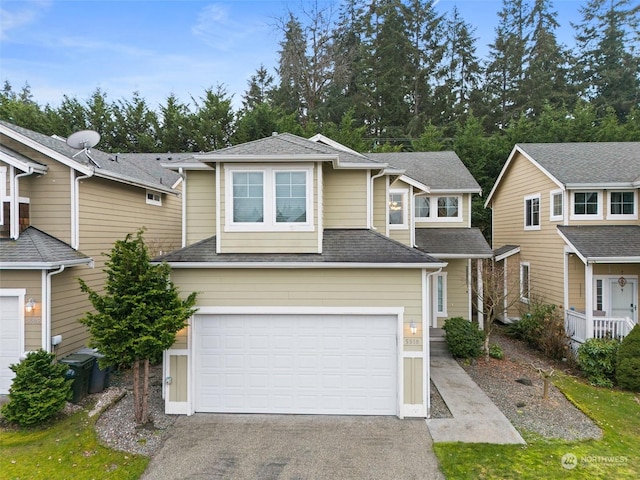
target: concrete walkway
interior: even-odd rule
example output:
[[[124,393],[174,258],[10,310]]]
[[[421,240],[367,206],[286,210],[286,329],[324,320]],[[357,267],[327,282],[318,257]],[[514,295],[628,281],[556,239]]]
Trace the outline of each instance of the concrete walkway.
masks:
[[[500,410],[460,366],[449,352],[441,332],[432,330],[431,351],[431,378],[454,418],[436,419],[428,419],[427,424],[434,443],[448,442],[511,444],[524,444],[525,441]]]

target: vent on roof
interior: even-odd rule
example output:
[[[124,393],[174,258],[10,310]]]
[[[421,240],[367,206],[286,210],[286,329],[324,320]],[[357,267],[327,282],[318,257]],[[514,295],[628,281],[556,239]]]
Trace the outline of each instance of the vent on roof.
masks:
[[[278,134],[278,132],[272,132],[272,136],[277,136]]]

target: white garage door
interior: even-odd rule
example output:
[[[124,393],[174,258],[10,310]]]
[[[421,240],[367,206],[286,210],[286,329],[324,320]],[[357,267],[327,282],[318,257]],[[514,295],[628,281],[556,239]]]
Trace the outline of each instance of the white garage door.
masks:
[[[0,296],[0,394],[7,394],[11,385],[14,374],[9,368],[10,365],[18,362],[22,352],[20,342],[19,298],[16,296]]]
[[[397,373],[396,316],[318,315],[198,315],[195,320],[195,410],[202,412],[320,414],[395,415],[397,402]]]

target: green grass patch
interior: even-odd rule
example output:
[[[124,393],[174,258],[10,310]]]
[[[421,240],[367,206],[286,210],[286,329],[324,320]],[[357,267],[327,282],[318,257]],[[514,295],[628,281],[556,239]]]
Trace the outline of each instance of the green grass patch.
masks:
[[[79,480],[102,479],[125,480],[139,478],[146,468],[149,461],[146,457],[108,449],[98,443],[94,428],[94,420],[88,419],[86,412],[82,411],[58,421],[44,426],[12,431],[0,431],[0,479],[24,480],[29,479],[75,479]]]
[[[576,479],[640,479],[640,406],[638,397],[632,393],[593,387],[573,378],[558,374],[554,382],[571,401],[598,424],[603,430],[603,439],[578,442],[544,439],[534,436],[527,436],[527,446],[449,443],[434,444],[434,450],[447,479],[500,479],[537,480],[541,478]]]

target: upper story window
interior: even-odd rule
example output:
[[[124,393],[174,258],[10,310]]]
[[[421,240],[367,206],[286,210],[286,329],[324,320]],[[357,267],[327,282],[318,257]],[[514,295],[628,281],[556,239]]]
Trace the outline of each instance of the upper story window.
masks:
[[[602,219],[602,205],[601,193],[596,191],[584,191],[580,192],[574,192],[572,196],[573,205],[572,206],[572,218],[580,220],[581,219]]]
[[[609,207],[608,218],[619,219],[633,219],[637,218],[636,201],[636,193],[633,191],[611,191],[609,194]]]
[[[550,221],[558,221],[562,220],[564,215],[563,208],[563,194],[562,190],[558,190],[550,192]]]
[[[540,196],[538,193],[537,195],[529,196],[525,197],[524,204],[524,220],[525,230],[536,230],[540,229]]]
[[[313,191],[312,186],[312,167],[277,167],[237,166],[226,169],[226,224],[226,228],[233,231],[312,230]]]
[[[423,221],[442,221],[447,222],[458,221],[462,221],[462,197],[458,196],[441,196],[437,197],[415,196],[415,215],[418,220]]]
[[[162,199],[161,194],[160,194],[156,192],[146,190],[146,203],[151,205],[162,206]]]
[[[389,214],[389,224],[390,228],[407,228],[408,226],[407,204],[406,199],[409,193],[405,190],[390,190],[388,206]]]

